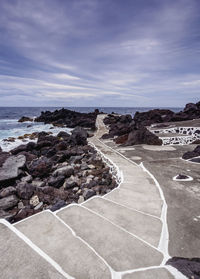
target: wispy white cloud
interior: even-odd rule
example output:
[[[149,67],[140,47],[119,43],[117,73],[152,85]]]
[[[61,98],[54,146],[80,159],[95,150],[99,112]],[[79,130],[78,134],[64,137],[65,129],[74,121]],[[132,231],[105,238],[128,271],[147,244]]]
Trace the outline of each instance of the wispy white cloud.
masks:
[[[75,1],[47,0],[35,1],[15,0],[11,1],[1,0],[0,5],[0,34],[1,38],[0,47],[0,103],[6,105],[6,94],[11,95],[18,102],[22,95],[27,95],[33,104],[38,105],[40,99],[43,104],[52,104],[53,100],[58,104],[60,98],[62,106],[64,98],[73,105],[82,105],[82,100],[88,100],[88,105],[106,105],[110,104],[136,106],[142,105],[177,106],[199,98],[199,77],[200,61],[198,57],[200,51],[199,30],[199,4],[197,0],[158,1],[136,1],[128,0],[124,2],[117,0],[103,1],[95,0]]]

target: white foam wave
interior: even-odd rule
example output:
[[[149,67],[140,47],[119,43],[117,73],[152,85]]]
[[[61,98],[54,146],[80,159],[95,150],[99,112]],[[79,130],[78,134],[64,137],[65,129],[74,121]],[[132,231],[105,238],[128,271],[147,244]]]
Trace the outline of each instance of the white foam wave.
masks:
[[[22,140],[17,138],[26,134],[31,134],[35,132],[37,132],[35,133],[43,131],[46,132],[51,132],[53,136],[54,135],[57,135],[60,131],[64,131],[70,134],[72,129],[68,128],[53,127],[53,125],[49,124],[43,125],[45,124],[38,124],[40,125],[36,125],[29,127],[22,128],[18,128],[7,130],[0,130],[0,145],[3,151],[9,151],[14,148],[22,144],[26,144],[29,142],[35,142],[38,140],[34,139],[31,140],[28,138]],[[10,138],[15,138],[15,140],[14,142],[10,142],[3,140]]]

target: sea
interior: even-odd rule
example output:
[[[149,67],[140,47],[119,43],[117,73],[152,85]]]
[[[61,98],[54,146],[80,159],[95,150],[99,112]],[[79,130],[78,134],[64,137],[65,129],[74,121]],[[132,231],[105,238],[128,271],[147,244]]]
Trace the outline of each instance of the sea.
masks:
[[[33,118],[34,118],[40,115],[42,111],[54,111],[57,109],[61,109],[62,107],[0,107],[0,146],[3,151],[8,151],[18,146],[18,145],[27,143],[30,139],[18,139],[19,136],[23,136],[25,134],[31,134],[34,132],[39,132],[43,131],[47,132],[51,132],[56,135],[59,131],[63,130],[67,132],[71,132],[71,129],[65,128],[56,128],[49,124],[40,123],[36,122],[27,122],[21,123],[17,121],[23,116],[27,116]],[[105,113],[110,113],[114,112],[122,115],[127,114],[131,114],[133,117],[136,111],[143,112],[157,107],[63,107],[75,111],[80,112],[86,113],[91,112],[97,109]],[[179,111],[183,108],[164,108],[169,109],[175,112]],[[7,141],[8,138],[15,138],[14,142]]]

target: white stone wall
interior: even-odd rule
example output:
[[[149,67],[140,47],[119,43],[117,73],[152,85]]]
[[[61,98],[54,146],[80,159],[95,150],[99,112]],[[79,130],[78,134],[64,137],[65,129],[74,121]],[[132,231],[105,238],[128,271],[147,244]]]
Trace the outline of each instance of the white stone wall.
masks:
[[[163,141],[163,145],[172,145],[176,144],[183,145],[190,144],[195,141],[195,140],[200,139],[200,127],[175,127],[171,128],[151,130],[152,133],[157,134],[159,133],[164,134],[174,133],[178,134],[182,134],[185,136],[177,135],[179,136],[165,137],[158,137]]]

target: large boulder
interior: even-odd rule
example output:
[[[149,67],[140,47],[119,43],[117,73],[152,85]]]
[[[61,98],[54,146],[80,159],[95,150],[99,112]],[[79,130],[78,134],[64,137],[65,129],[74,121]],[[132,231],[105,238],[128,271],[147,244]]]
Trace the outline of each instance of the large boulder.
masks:
[[[14,181],[20,174],[20,169],[24,167],[26,162],[26,157],[23,155],[19,155],[17,156],[11,156],[7,158],[3,165],[0,169],[0,186],[4,185],[5,186]]]
[[[26,121],[32,122],[33,120],[33,119],[29,117],[24,116],[22,117],[17,121],[20,122],[28,122]]]
[[[11,150],[11,152],[13,155],[17,155],[18,153],[26,151],[26,146],[27,145],[23,144],[21,145],[20,145],[15,148]]]
[[[188,159],[189,159],[200,156],[200,145],[198,145],[193,151],[189,151],[183,154],[182,158],[187,160]]]
[[[84,129],[80,127],[76,127],[72,132],[71,138],[70,138],[72,143],[75,145],[86,145],[87,143],[87,133]]]
[[[9,156],[10,158],[10,156],[9,152],[6,152],[0,151],[0,166],[1,168],[4,163],[8,158]]]
[[[0,193],[0,198],[3,198],[11,195],[16,193],[16,188],[11,186],[7,187],[1,190]]]
[[[27,168],[28,168],[30,174],[34,177],[41,177],[39,178],[47,177],[51,171],[53,162],[50,159],[43,156],[39,158],[34,160],[27,164]]]
[[[0,210],[6,210],[11,208],[17,205],[18,201],[19,201],[17,197],[15,196],[17,195],[11,195],[6,197],[5,197],[1,199],[0,200]]]
[[[58,176],[56,177],[50,177],[49,181],[48,179],[48,184],[53,187],[58,188],[59,188],[63,185],[65,178],[65,176]]]
[[[34,192],[34,188],[35,189],[32,185],[27,183],[22,182],[20,183],[16,186],[16,188],[18,197],[22,199],[30,199]]]
[[[69,177],[74,174],[74,168],[71,166],[64,166],[62,167],[57,169],[53,172],[53,176],[60,176]]]
[[[152,133],[144,127],[140,128],[142,129],[135,130],[130,133],[129,132],[127,143],[126,141],[125,145],[135,145],[140,144],[157,145],[162,145],[162,140],[158,138],[155,134]]]

